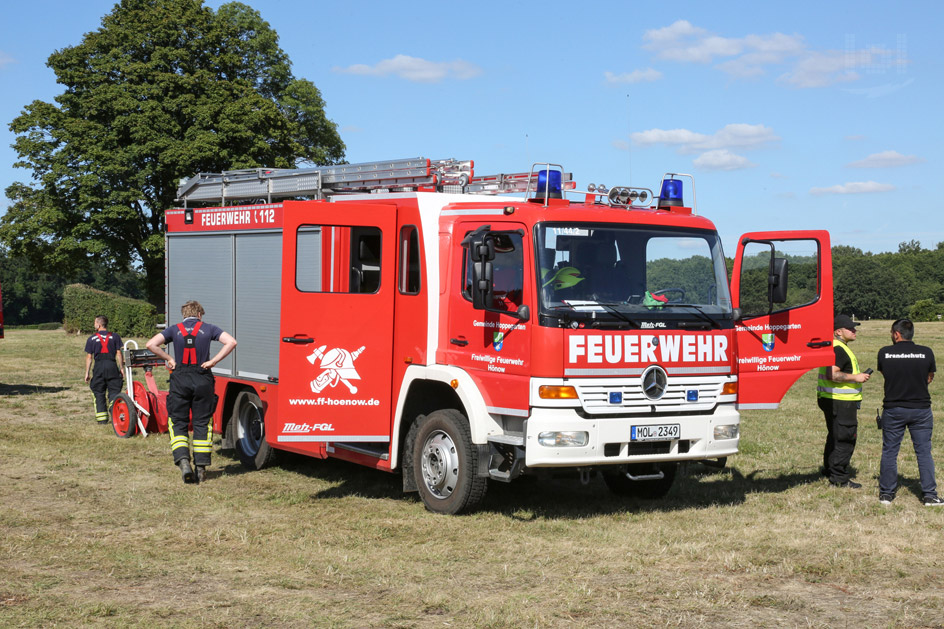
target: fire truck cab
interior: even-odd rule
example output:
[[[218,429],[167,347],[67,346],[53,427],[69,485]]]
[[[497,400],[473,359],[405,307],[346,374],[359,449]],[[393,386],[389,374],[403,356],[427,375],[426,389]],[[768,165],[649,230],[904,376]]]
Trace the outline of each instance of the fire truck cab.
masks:
[[[680,462],[724,460],[738,451],[741,409],[776,407],[786,390],[807,370],[831,363],[832,281],[829,236],[824,230],[745,234],[739,241],[730,280],[721,241],[712,223],[697,212],[691,176],[666,174],[657,197],[649,188],[590,186],[578,192],[570,174],[555,164],[537,164],[527,173],[476,177],[472,162],[420,159],[295,170],[261,169],[195,176],[180,187],[181,208],[167,211],[167,313],[191,298],[203,303],[207,317],[240,340],[237,350],[214,369],[219,399],[213,427],[250,469],[271,465],[278,450],[347,460],[402,475],[404,491],[418,491],[428,509],[448,514],[471,510],[483,499],[489,481],[511,481],[523,474],[569,470],[587,479],[599,472],[614,493],[658,497],[668,493]],[[692,206],[683,205],[688,180]]]

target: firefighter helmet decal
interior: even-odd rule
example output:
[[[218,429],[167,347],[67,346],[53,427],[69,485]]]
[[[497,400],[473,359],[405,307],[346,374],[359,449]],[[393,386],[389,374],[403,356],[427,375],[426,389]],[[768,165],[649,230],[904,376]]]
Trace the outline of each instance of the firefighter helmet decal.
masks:
[[[325,352],[327,345],[322,345],[314,350],[306,359],[313,365],[320,359],[319,367],[322,371],[310,384],[312,392],[319,393],[328,387],[336,387],[339,382],[345,385],[353,395],[359,389],[349,381],[361,379],[354,366],[354,362],[366,348],[362,346],[353,353],[345,349],[335,348]]]

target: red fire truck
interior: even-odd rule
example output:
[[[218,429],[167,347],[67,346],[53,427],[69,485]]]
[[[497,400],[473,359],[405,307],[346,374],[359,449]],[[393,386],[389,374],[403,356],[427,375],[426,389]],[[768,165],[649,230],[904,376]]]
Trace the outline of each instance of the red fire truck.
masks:
[[[824,231],[749,233],[740,238],[730,281],[721,242],[713,223],[698,213],[692,176],[668,173],[658,189],[588,184],[582,191],[559,164],[537,164],[527,173],[477,176],[470,161],[416,159],[303,169],[259,169],[196,175],[178,189],[180,208],[166,211],[167,313],[193,298],[204,304],[207,318],[238,338],[238,349],[214,369],[219,400],[213,428],[249,469],[266,467],[280,449],[319,458],[334,457],[402,475],[404,491],[418,491],[430,511],[454,514],[474,508],[484,497],[488,481],[511,481],[524,474],[571,471],[586,481],[598,473],[614,493],[658,497],[668,492],[681,461],[721,462],[739,450],[739,409],[774,408],[794,381],[809,369],[831,363],[832,280],[829,235]]]

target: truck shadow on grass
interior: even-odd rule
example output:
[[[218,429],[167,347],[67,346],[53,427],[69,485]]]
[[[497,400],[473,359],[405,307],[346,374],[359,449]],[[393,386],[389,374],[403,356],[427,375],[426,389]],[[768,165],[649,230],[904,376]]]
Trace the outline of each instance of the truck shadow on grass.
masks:
[[[669,511],[742,504],[750,494],[783,493],[800,486],[824,481],[817,470],[797,471],[758,470],[745,474],[735,466],[718,469],[692,462],[684,472],[680,473],[666,498],[652,500],[620,496],[611,493],[599,475],[591,476],[588,483],[583,484],[578,477],[542,478],[524,476],[511,483],[490,482],[486,497],[475,513],[491,513],[521,520],[544,519],[579,519],[600,515],[653,511]],[[279,467],[331,486],[311,494],[312,500],[334,499],[352,496],[371,499],[410,501],[422,507],[417,493],[402,493],[402,481],[399,474],[389,474],[336,459],[320,460],[287,453],[280,456]],[[237,463],[226,466],[224,473],[241,473],[242,467]]]
[[[31,395],[38,394],[55,393],[69,390],[71,387],[57,386],[48,386],[25,384],[4,384],[0,383],[0,396]]]

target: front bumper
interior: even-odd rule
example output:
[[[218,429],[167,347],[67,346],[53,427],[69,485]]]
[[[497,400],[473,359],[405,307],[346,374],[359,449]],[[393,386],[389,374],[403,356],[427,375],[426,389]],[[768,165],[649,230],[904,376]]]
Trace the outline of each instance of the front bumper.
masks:
[[[712,414],[686,415],[661,414],[657,416],[633,417],[580,417],[573,408],[534,408],[526,423],[525,439],[526,465],[530,467],[572,467],[651,462],[715,459],[737,454],[739,438],[715,439],[715,426],[739,426],[739,414],[731,403],[717,406]],[[676,423],[680,425],[680,438],[669,441],[648,441],[634,442],[630,440],[632,426],[650,426]],[[557,432],[584,431],[588,433],[586,446],[543,446],[537,439],[542,432]]]

